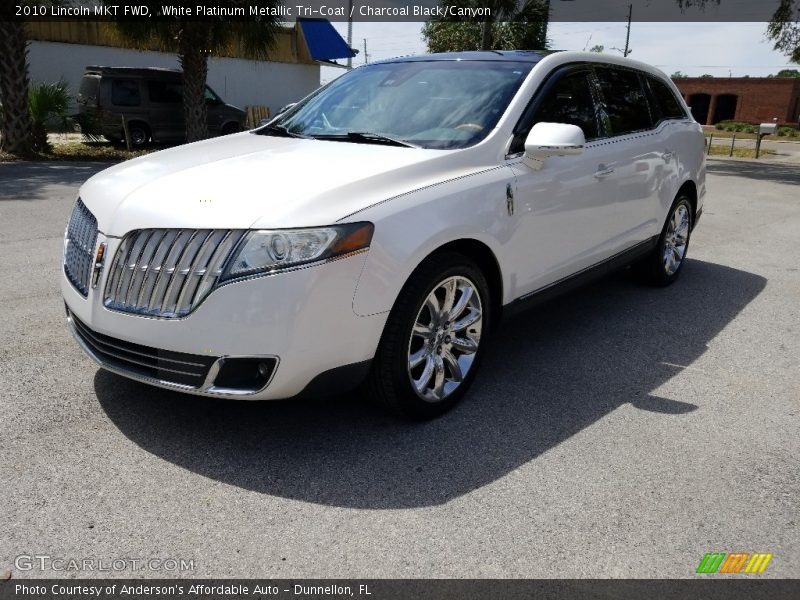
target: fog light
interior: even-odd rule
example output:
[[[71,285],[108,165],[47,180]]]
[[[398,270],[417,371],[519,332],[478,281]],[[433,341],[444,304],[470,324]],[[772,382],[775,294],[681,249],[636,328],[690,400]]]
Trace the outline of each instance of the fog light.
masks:
[[[262,389],[269,383],[277,364],[277,358],[222,358],[219,371],[214,381],[214,387],[241,391],[257,391]]]

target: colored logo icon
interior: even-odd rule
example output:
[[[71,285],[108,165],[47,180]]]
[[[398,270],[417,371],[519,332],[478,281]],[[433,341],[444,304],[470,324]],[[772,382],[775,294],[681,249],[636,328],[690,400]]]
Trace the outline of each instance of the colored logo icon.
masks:
[[[743,573],[748,574],[763,573],[774,555],[771,553],[748,553],[744,552],[734,553],[715,552],[717,553],[706,553],[696,570],[696,573],[708,574],[721,573],[734,574]]]

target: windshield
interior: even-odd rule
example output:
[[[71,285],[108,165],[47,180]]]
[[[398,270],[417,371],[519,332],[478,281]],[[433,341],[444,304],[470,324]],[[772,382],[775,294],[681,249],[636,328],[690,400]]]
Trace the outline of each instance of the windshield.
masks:
[[[532,63],[497,61],[449,61],[421,61],[368,65],[346,73],[271,122],[269,127],[258,132],[266,135],[279,134],[363,143],[392,142],[396,144],[435,149],[455,149],[470,146],[485,138],[496,124],[532,67]]]

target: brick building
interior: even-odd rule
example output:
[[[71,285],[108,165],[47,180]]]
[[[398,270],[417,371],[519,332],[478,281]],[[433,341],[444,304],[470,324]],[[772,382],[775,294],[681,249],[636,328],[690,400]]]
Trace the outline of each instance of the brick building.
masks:
[[[772,122],[775,118],[779,124],[797,125],[800,118],[800,78],[718,78],[678,78],[675,82],[689,105],[696,120],[702,124],[712,125],[725,120],[732,120],[753,123]]]

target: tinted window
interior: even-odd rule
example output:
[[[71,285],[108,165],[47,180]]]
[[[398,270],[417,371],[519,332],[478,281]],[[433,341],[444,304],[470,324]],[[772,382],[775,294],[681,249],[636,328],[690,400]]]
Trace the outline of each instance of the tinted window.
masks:
[[[210,88],[206,86],[205,91],[205,95],[204,95],[206,102],[214,104],[222,104],[223,102],[221,98]]]
[[[653,125],[648,102],[638,74],[633,71],[600,67],[596,71],[603,98],[603,106],[612,135],[618,135],[650,129]]]
[[[684,110],[673,92],[668,85],[654,77],[647,76],[648,80],[657,113],[658,120],[669,119],[682,119],[686,117]]]
[[[182,84],[178,82],[158,81],[149,81],[147,84],[149,101],[157,103],[181,104],[182,100]]]
[[[140,97],[139,84],[138,80],[126,79],[113,79],[111,87],[111,98],[112,104],[119,106],[136,106],[140,105]]]
[[[78,94],[78,102],[87,102],[96,99],[98,87],[100,82],[100,78],[96,76],[85,76],[82,79]]]
[[[591,91],[591,83],[588,72],[580,72],[566,75],[560,78],[545,94],[535,113],[531,126],[539,122],[565,123],[575,125],[582,129],[587,140],[594,139],[600,137],[595,106]]]

